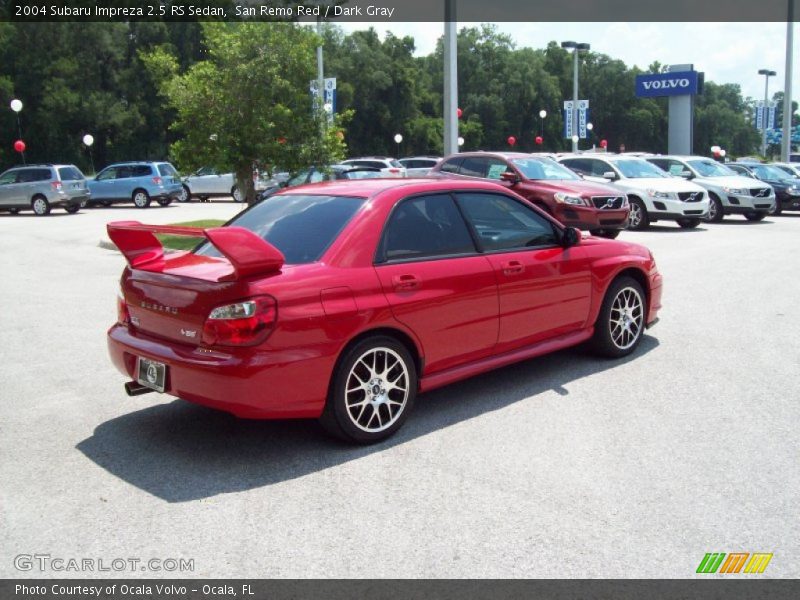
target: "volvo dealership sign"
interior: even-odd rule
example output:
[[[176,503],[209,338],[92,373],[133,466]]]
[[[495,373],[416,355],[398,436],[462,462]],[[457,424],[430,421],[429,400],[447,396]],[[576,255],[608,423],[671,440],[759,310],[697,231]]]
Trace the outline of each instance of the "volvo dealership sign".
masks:
[[[653,97],[683,95],[696,95],[698,92],[698,71],[691,71],[638,75],[636,78],[636,97]]]

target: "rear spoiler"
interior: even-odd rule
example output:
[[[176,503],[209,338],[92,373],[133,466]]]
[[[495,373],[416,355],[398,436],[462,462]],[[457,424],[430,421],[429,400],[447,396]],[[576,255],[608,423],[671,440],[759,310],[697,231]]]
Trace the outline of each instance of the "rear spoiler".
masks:
[[[204,237],[226,257],[234,269],[236,278],[242,278],[257,274],[264,274],[280,271],[285,261],[283,254],[276,248],[251,231],[241,227],[216,227],[207,229],[167,225],[149,225],[134,221],[119,221],[107,224],[107,229],[109,237],[125,257],[132,268],[142,268],[164,258],[164,247],[154,234],[177,235],[195,237]]]

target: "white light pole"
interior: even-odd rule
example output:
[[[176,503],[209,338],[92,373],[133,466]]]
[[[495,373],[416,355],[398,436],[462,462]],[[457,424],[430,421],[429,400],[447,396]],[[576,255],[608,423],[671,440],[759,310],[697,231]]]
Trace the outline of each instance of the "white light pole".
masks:
[[[572,41],[565,41],[561,43],[561,47],[565,49],[573,49],[573,105],[570,117],[573,133],[577,134],[578,126],[578,102],[579,52],[582,51],[588,51],[591,45],[587,43],[579,43]],[[577,135],[573,135],[572,151],[576,152],[578,148],[576,139]]]
[[[775,71],[767,69],[759,69],[758,74],[765,76],[765,81],[764,104],[762,115],[762,156],[766,157],[767,145],[767,119],[769,111],[768,110],[768,87],[769,77],[777,75]]]
[[[788,7],[786,43],[785,74],[782,127],[783,131],[783,137],[781,145],[781,161],[788,162],[791,151],[792,111],[792,90],[793,48],[794,10],[794,0],[788,0]]]
[[[444,45],[444,81],[443,100],[444,134],[443,147],[445,156],[458,152],[458,118],[457,114],[458,106],[457,42],[455,0],[445,0]]]

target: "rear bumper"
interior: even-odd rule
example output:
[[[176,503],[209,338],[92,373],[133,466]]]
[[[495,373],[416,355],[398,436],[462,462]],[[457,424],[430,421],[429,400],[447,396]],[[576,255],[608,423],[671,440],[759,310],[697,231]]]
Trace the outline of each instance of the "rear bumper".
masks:
[[[626,229],[629,212],[628,207],[612,210],[605,210],[575,205],[559,204],[552,209],[554,217],[566,226],[576,227],[582,230],[607,229]]]
[[[165,341],[129,330],[126,326],[115,324],[108,332],[108,351],[113,364],[123,375],[135,380],[137,357],[148,358],[168,365],[164,393],[205,406],[225,411],[243,418],[315,418],[320,416],[324,407],[329,379],[335,358],[314,355],[298,360],[296,353],[256,348],[237,348],[224,351],[199,348]]]

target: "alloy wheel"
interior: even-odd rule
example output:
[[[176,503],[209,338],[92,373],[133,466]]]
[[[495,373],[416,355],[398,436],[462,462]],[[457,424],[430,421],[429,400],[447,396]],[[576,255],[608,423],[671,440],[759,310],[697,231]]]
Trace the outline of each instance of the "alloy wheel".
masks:
[[[346,379],[345,400],[348,415],[352,423],[361,430],[370,433],[381,432],[392,426],[404,411],[409,395],[409,370],[402,357],[392,349],[384,347],[375,347],[362,354],[355,362]]]
[[[637,228],[640,224],[642,219],[642,210],[638,203],[630,203],[629,224],[629,228],[633,229]]]
[[[640,293],[632,287],[624,287],[617,294],[612,302],[609,323],[611,341],[621,350],[626,350],[635,344],[641,332],[644,318],[644,304]]]

